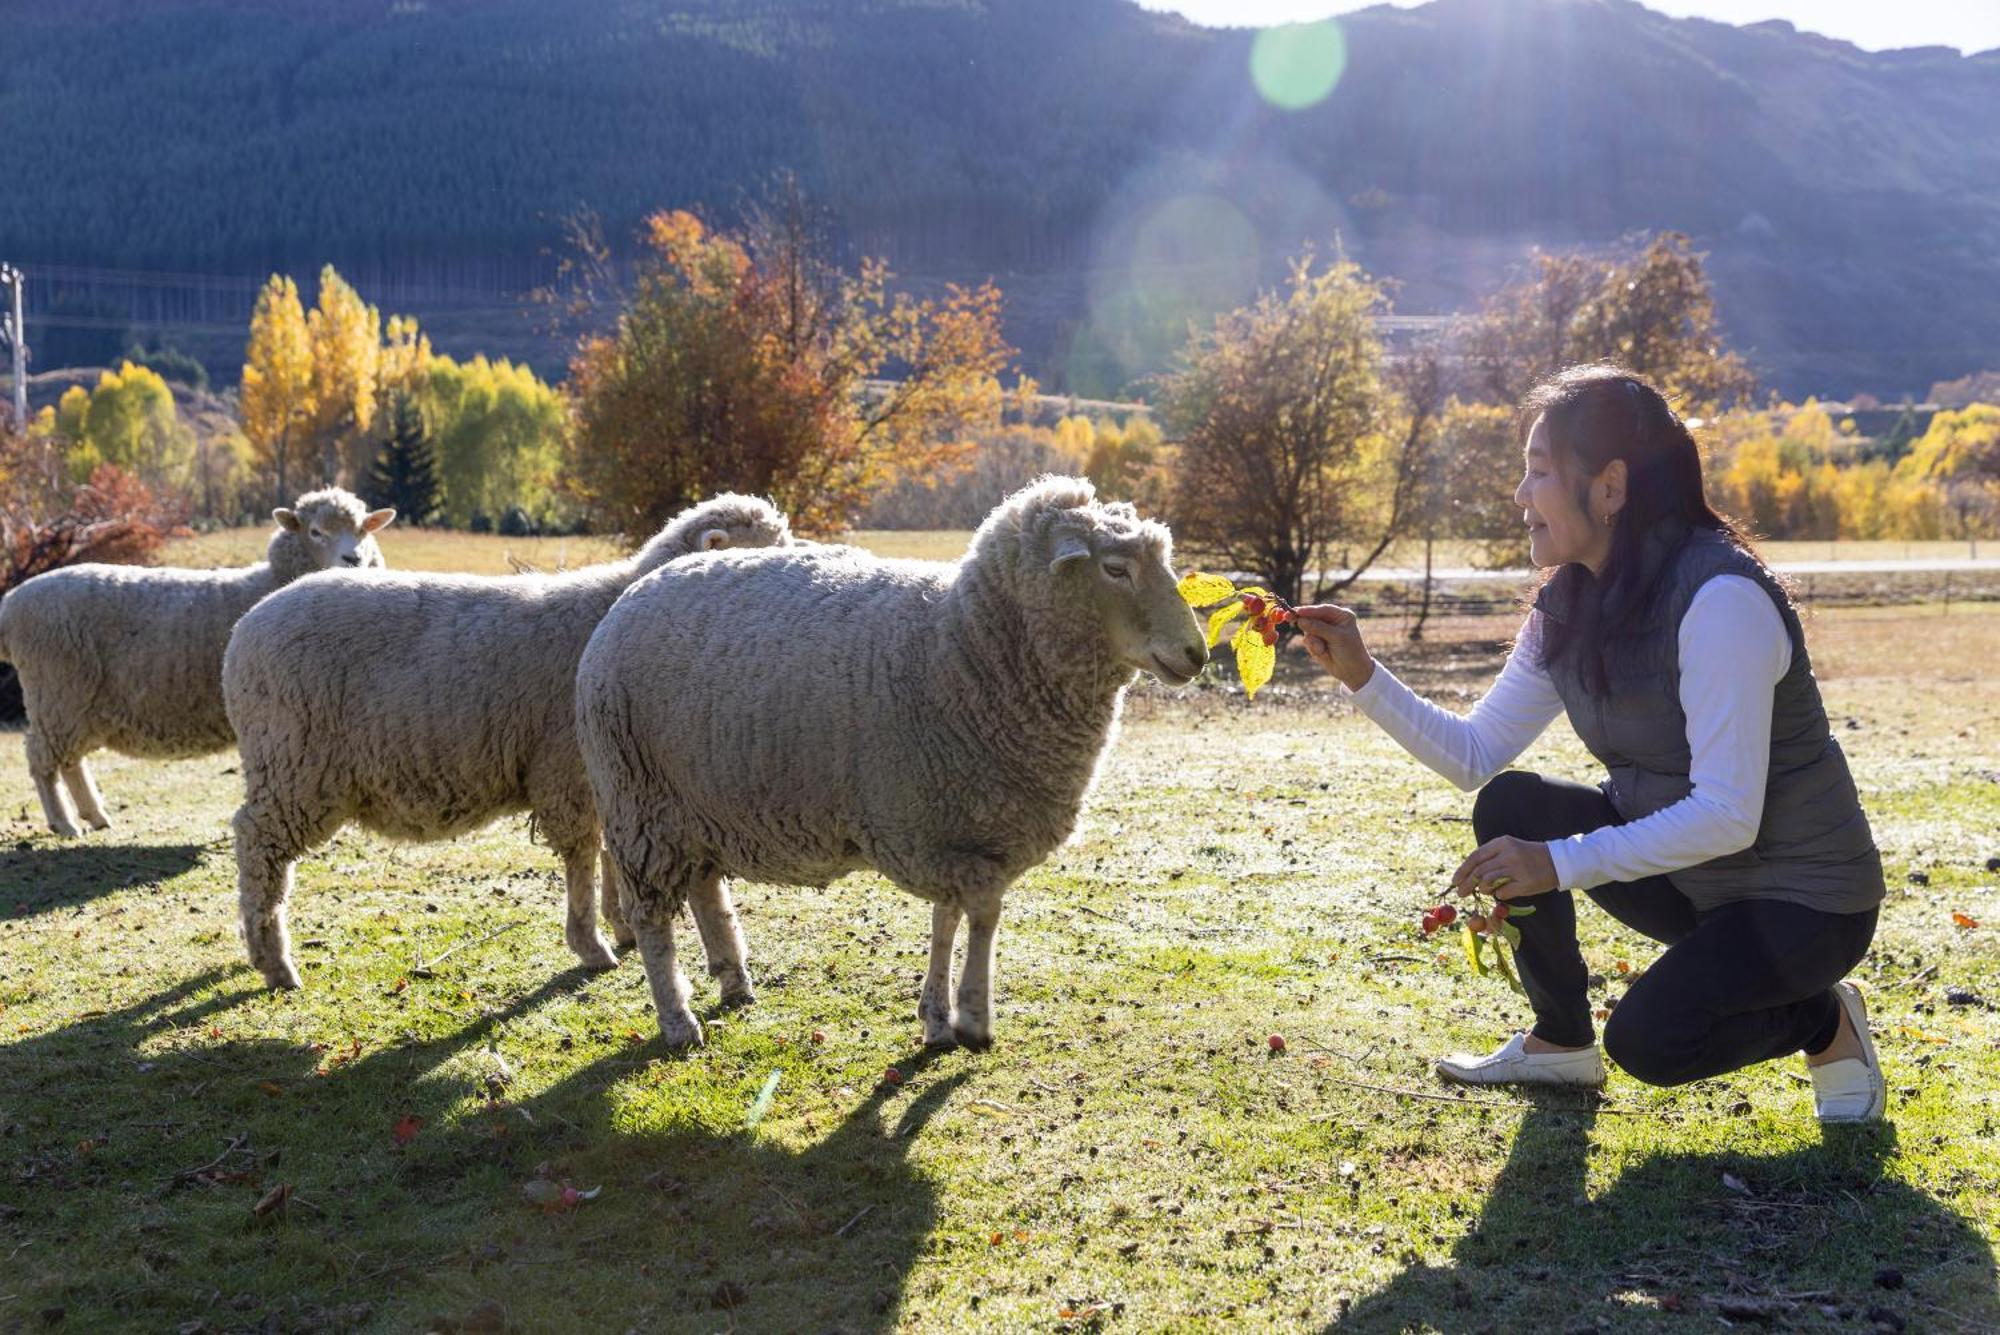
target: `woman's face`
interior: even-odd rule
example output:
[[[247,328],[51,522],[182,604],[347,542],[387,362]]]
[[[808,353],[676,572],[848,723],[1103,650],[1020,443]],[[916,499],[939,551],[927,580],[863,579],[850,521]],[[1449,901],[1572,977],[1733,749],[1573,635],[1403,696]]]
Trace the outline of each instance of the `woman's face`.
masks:
[[[1558,473],[1543,419],[1536,419],[1526,442],[1524,478],[1513,496],[1529,529],[1531,562],[1540,569],[1575,562],[1600,570],[1610,554],[1612,527],[1579,504],[1575,486]],[[1602,474],[1588,489],[1593,502],[1606,489]],[[1615,461],[1606,473],[1623,467]],[[1615,514],[1615,504],[1603,511]]]

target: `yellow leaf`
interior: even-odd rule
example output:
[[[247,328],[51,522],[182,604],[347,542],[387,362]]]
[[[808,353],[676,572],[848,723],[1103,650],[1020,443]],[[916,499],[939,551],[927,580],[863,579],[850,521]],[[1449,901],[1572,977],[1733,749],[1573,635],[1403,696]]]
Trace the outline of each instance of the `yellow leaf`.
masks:
[[[1253,699],[1257,691],[1270,680],[1274,670],[1276,657],[1275,647],[1267,644],[1253,622],[1245,620],[1231,641],[1239,674],[1248,697]]]
[[[1232,597],[1236,591],[1232,581],[1223,576],[1207,574],[1200,572],[1191,572],[1179,581],[1178,592],[1191,607],[1209,606]]]
[[[1243,605],[1240,600],[1230,602],[1213,614],[1209,619],[1207,633],[1207,644],[1212,649],[1220,640],[1228,622],[1242,612]]]

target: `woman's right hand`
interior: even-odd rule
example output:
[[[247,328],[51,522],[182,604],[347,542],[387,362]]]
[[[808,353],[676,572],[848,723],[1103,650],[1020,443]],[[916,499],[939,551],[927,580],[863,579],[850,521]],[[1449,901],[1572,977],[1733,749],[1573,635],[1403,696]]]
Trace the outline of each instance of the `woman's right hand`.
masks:
[[[1360,690],[1373,675],[1374,662],[1360,632],[1356,614],[1350,610],[1333,604],[1299,606],[1295,610],[1295,624],[1304,635],[1306,651],[1316,663],[1343,682],[1351,690]]]

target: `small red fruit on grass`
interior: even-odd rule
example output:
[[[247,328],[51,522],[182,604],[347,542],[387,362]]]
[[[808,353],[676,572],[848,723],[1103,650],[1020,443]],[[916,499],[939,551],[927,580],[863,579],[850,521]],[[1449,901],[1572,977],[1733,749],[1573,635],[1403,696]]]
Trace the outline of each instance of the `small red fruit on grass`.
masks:
[[[810,1036],[811,1042],[817,1045],[825,1043],[826,1037],[823,1031],[819,1030],[813,1030]]]
[[[896,1068],[892,1066],[886,1069],[882,1082],[886,1085],[899,1086],[904,1082],[904,1075]]]
[[[1279,1055],[1284,1053],[1286,1049],[1286,1041],[1283,1036],[1275,1033],[1269,1036],[1268,1041],[1269,1050],[1274,1055]]]

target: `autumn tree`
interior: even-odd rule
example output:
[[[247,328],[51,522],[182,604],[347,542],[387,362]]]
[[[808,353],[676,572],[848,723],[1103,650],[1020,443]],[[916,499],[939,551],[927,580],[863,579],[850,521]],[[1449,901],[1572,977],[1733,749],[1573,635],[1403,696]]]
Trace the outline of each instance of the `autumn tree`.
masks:
[[[307,403],[306,432],[320,455],[321,479],[328,484],[343,479],[342,464],[366,439],[375,408],[381,351],[381,317],[329,264],[322,269],[316,306],[306,317],[311,359],[310,391]]]
[[[523,365],[477,357],[462,363],[445,356],[433,356],[416,394],[436,448],[441,489],[440,512],[446,524],[470,527],[479,516],[491,521],[515,506],[539,521],[549,518],[556,504],[566,419],[562,396]]]
[[[294,487],[312,418],[314,359],[306,318],[293,279],[274,274],[259,294],[253,313],[239,396],[239,414],[255,467],[274,482],[273,503],[288,503],[295,494]]]
[[[1190,550],[1255,576],[1290,601],[1339,588],[1368,566],[1408,523],[1421,481],[1424,451],[1432,437],[1440,382],[1435,358],[1408,370],[1390,367],[1374,325],[1388,303],[1381,286],[1346,260],[1318,268],[1310,257],[1295,262],[1286,288],[1221,316],[1190,341],[1177,370],[1162,381],[1165,420],[1180,449],[1172,511],[1177,537]],[[1353,572],[1330,585],[1320,579],[1336,546],[1358,543],[1368,550]]]
[[[570,366],[576,491],[607,523],[633,536],[650,533],[683,507],[720,489],[770,494],[801,532],[822,533],[845,528],[872,493],[899,475],[937,466],[965,449],[965,430],[997,419],[1000,393],[996,376],[1010,352],[1000,335],[1000,292],[991,283],[922,299],[891,291],[887,266],[869,258],[850,273],[834,263],[823,230],[795,188],[783,189],[737,231],[715,231],[690,211],[661,212],[648,221],[635,289],[618,316],[615,332],[584,341]]]
[[[1508,406],[1517,405],[1537,381],[1568,364],[1612,361],[1650,380],[1686,415],[1708,415],[1746,399],[1756,385],[1742,358],[1725,348],[1701,256],[1682,233],[1660,233],[1639,246],[1608,255],[1536,254],[1528,279],[1498,291],[1459,332],[1459,351],[1465,362],[1471,398]]]

